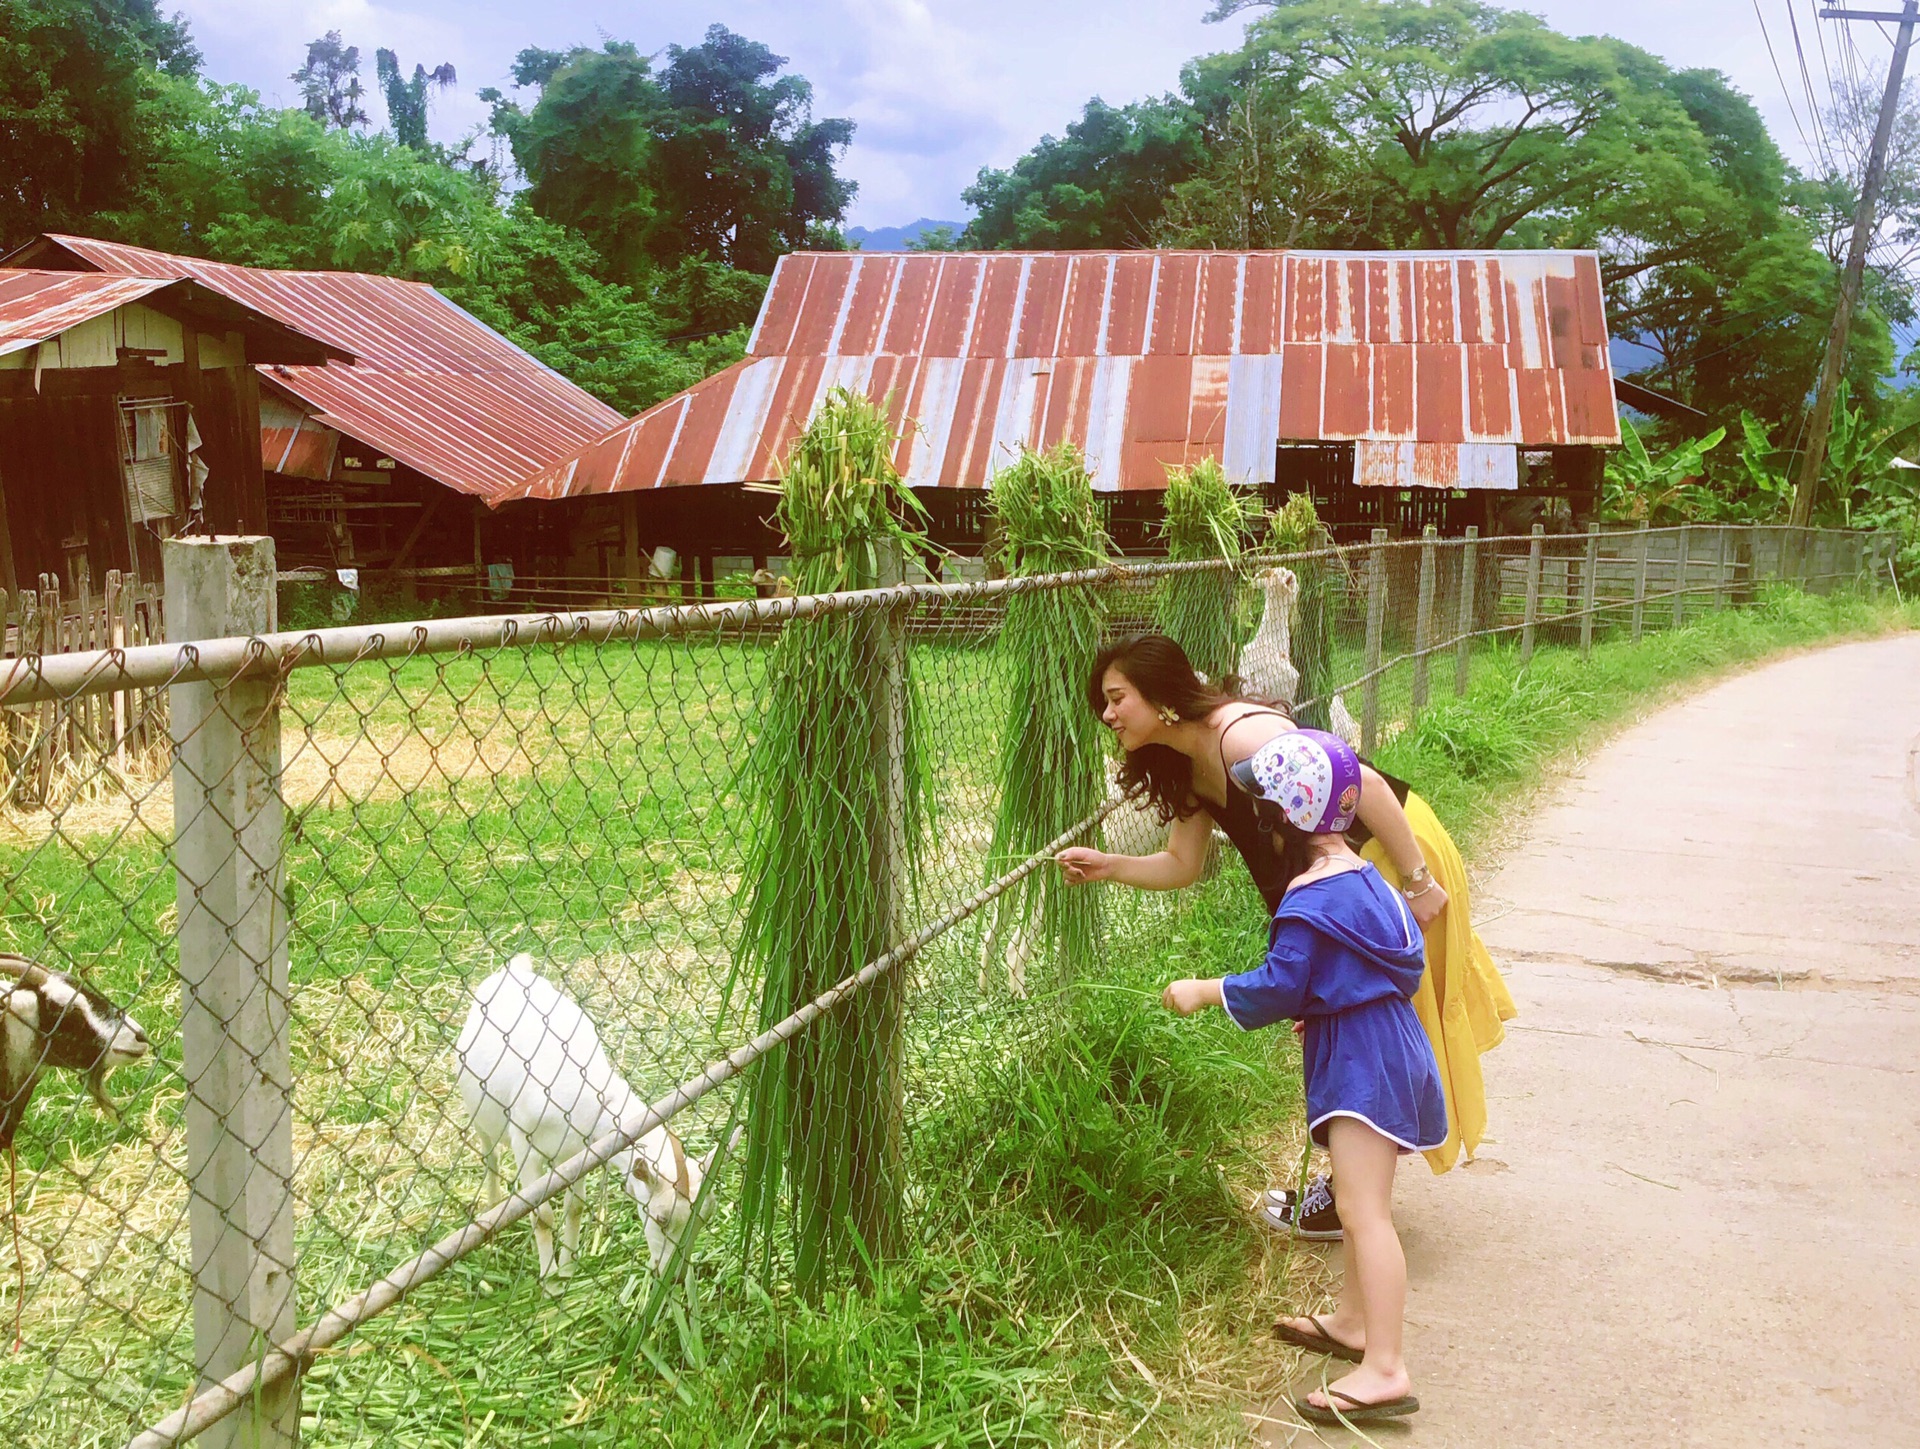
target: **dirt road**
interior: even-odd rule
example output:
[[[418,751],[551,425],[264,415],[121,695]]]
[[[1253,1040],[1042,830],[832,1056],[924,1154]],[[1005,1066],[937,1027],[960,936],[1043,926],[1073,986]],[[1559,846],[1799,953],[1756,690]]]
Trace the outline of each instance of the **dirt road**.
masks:
[[[1522,1013],[1487,1064],[1492,1134],[1474,1165],[1441,1178],[1406,1167],[1396,1201],[1411,1273],[1408,1356],[1424,1410],[1408,1428],[1374,1429],[1377,1441],[1465,1449],[1560,1445],[1743,1446],[1920,1445],[1920,634],[1797,656],[1722,684],[1621,734],[1545,802],[1475,903],[1483,934],[1508,973]],[[1270,1443],[1312,1444],[1308,1429],[1271,1427]]]

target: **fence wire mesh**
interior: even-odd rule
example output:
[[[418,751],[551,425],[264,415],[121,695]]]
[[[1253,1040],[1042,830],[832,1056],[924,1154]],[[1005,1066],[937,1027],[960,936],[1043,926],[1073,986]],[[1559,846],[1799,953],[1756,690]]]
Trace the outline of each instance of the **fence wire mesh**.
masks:
[[[0,1281],[0,1316],[20,1341],[0,1365],[0,1441],[36,1448],[127,1443],[192,1400],[451,1235],[469,1230],[385,1316],[338,1320],[275,1390],[238,1397],[266,1432],[321,1445],[467,1443],[492,1414],[554,1431],[589,1417],[669,1320],[653,1311],[705,1275],[742,1267],[741,1175],[771,1144],[732,1145],[753,1083],[738,1048],[869,959],[842,958],[791,1001],[765,994],[751,928],[783,799],[750,767],[783,688],[783,634],[876,623],[885,658],[853,691],[805,701],[804,728],[833,739],[833,710],[874,710],[898,804],[921,782],[919,815],[865,834],[841,820],[798,821],[821,845],[805,866],[823,894],[889,891],[887,958],[861,982],[898,978],[888,1041],[858,1040],[866,1128],[800,1101],[845,1132],[878,1130],[859,1161],[883,1164],[901,1233],[939,1235],[944,1205],[924,1190],[926,1164],[956,1150],[945,1111],[1045,1037],[1035,999],[1061,976],[1094,969],[1039,940],[1057,839],[994,837],[1007,760],[1034,713],[1004,626],[1024,587],[1085,603],[1107,636],[1166,625],[1210,672],[1231,673],[1372,750],[1456,690],[1491,652],[1578,648],[1743,603],[1786,572],[1816,590],[1860,580],[1869,560],[1857,535],[1700,527],[1484,540],[1410,540],[1217,565],[1133,565],[1053,579],[527,623],[507,645],[498,620],[340,630],[327,638],[58,657],[34,652],[41,633],[11,635],[0,919],[6,1033],[0,1144],[12,1147],[10,1271]],[[479,992],[503,1067],[470,1037],[469,1066],[491,1115],[512,1117],[497,1155],[524,1189],[619,1127],[640,1149],[583,1178],[577,1244],[559,1197],[537,1211],[559,1243],[472,1230],[493,1203],[455,1052]],[[1157,902],[1100,898],[1099,950],[1150,949]],[[1129,803],[1097,826],[1111,851],[1148,853],[1165,828]],[[796,1233],[783,1195],[783,1232],[758,1244],[775,1283],[791,1280]],[[559,1000],[497,974],[522,953],[590,1027]],[[1077,761],[1097,806],[1111,765],[1096,745]],[[670,1211],[708,1167],[701,1218]],[[789,1032],[845,1031],[847,1006]],[[1057,660],[1075,700],[1086,660]],[[119,1063],[105,1095],[89,1069]]]

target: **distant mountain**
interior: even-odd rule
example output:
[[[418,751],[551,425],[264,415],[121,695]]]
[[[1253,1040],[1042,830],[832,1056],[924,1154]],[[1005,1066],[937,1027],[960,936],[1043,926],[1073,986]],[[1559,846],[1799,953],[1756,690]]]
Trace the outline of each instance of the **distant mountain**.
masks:
[[[859,243],[860,249],[867,252],[906,251],[910,242],[917,240],[925,233],[940,227],[949,227],[956,236],[964,229],[966,222],[949,221],[921,218],[903,226],[885,227],[870,229],[858,226],[847,228],[845,234],[850,241]]]

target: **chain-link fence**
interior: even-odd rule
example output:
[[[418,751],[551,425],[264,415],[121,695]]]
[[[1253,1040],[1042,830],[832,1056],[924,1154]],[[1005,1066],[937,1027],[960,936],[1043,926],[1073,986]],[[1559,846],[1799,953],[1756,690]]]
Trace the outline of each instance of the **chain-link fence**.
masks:
[[[996,910],[1067,842],[1104,829],[1110,849],[1149,851],[1161,828],[1134,805],[1102,805],[1105,759],[1081,758],[1095,808],[1031,856],[993,852],[1002,768],[1039,707],[1018,696],[1006,624],[1017,599],[1071,595],[1111,634],[1172,622],[1205,669],[1231,671],[1372,749],[1467,679],[1485,651],[1583,647],[1742,603],[1783,575],[1820,590],[1871,576],[1872,544],[1858,535],[1702,527],[1511,539],[1414,540],[1230,564],[1137,564],[1038,579],[896,586],[855,595],[274,633],[270,541],[170,543],[166,627],[175,642],[47,656],[17,647],[0,687],[14,737],[68,739],[62,774],[42,780],[32,749],[6,757],[34,786],[8,794],[0,851],[0,995],[6,1004],[0,1143],[10,1148],[11,1262],[0,1300],[20,1342],[0,1366],[0,1441],[28,1446],[172,1443],[203,1430],[267,1443],[470,1443],[490,1386],[509,1384],[556,1425],[589,1407],[685,1282],[751,1246],[773,1281],[791,1281],[801,1232],[746,1233],[743,1179],[785,1215],[798,1199],[832,1203],[828,1236],[871,1218],[862,1183],[809,1182],[792,1162],[814,1131],[822,1159],[888,1176],[894,1210],[937,1232],[937,1206],[920,1195],[927,1126],[956,1095],[973,1093],[1039,1029],[1021,995],[1041,966],[1025,910]],[[782,890],[818,904],[826,973],[772,990],[755,947]],[[835,791],[788,791],[768,761],[831,775],[866,750],[877,798],[835,817]],[[735,1144],[758,1071],[792,1131],[787,1142]],[[854,638],[860,667],[828,689],[805,670],[826,643]],[[833,932],[863,911],[882,923],[879,952]],[[844,999],[879,989],[895,1004],[858,1022]],[[489,1135],[509,1184],[494,1206],[482,1154]],[[143,758],[120,747],[133,736],[174,742]],[[784,857],[769,844],[781,831],[813,847]],[[1058,660],[1074,699],[1086,661]],[[587,1212],[572,1220],[563,1193],[577,1180]]]

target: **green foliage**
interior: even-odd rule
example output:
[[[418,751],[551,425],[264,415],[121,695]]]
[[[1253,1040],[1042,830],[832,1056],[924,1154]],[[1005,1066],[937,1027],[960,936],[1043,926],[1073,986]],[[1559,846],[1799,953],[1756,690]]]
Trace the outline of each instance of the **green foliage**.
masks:
[[[1103,726],[1086,708],[1080,685],[1101,645],[1105,612],[1098,589],[1089,587],[1018,594],[1009,600],[998,646],[1009,663],[994,826],[987,871],[996,876],[1047,845],[1097,808],[1105,789]],[[991,480],[990,506],[1000,525],[1000,560],[1009,576],[1033,575],[1099,568],[1108,561],[1110,545],[1099,522],[1090,478],[1078,450],[1065,442],[1047,454],[1026,450]],[[1000,899],[994,916],[999,925],[992,939],[1021,952],[1029,939],[1038,947],[1038,959],[1052,961],[1058,979],[1095,961],[1098,897],[1094,892],[1068,887],[1053,869],[1042,869]]]
[[[1218,462],[1210,459],[1186,467],[1170,468],[1164,498],[1165,519],[1161,531],[1171,561],[1238,560],[1251,519],[1251,503],[1234,492]],[[1238,662],[1238,581],[1232,568],[1212,572],[1193,572],[1168,577],[1161,586],[1158,608],[1161,629],[1181,644],[1195,668],[1216,683],[1231,674]]]
[[[361,103],[366,91],[359,77],[360,54],[358,46],[345,46],[340,30],[331,30],[319,39],[309,42],[305,64],[288,78],[300,84],[306,113],[316,122],[342,129],[366,124],[369,118]]]
[[[95,216],[135,205],[162,138],[155,127],[161,100],[174,85],[195,74],[201,61],[182,18],[163,19],[155,0],[0,0],[0,243],[17,244],[39,231],[84,229]]]
[[[888,904],[923,845],[924,747],[910,678],[897,680],[907,708],[897,722],[883,681],[906,664],[891,611],[870,610],[793,620],[774,647],[765,690],[765,710],[742,771],[751,829],[742,876],[749,902],[729,996],[743,976],[759,976],[759,1027],[771,1026],[883,953],[897,941],[898,922]],[[904,972],[897,970],[875,981],[756,1069],[751,1090],[742,1221],[748,1251],[759,1237],[762,1277],[769,1279],[782,1202],[789,1204],[793,1282],[815,1297],[844,1273],[893,1255],[900,1241],[899,1037]],[[883,548],[912,542],[897,515],[918,505],[891,466],[894,441],[882,413],[860,396],[835,388],[787,460],[777,518],[792,550],[799,592],[809,594],[871,587],[885,578]],[[888,757],[896,727],[900,757]]]
[[[1193,175],[1204,159],[1203,141],[1186,106],[1174,98],[1151,99],[1115,109],[1096,98],[1087,103],[1081,119],[1068,125],[1064,138],[1045,137],[1006,171],[985,167],[962,197],[977,213],[964,232],[968,245],[985,248],[1053,248],[1137,247],[1150,244],[1173,186]]]
[[[801,76],[780,74],[785,58],[716,24],[698,47],[668,46],[669,64],[656,76],[649,60],[627,42],[610,41],[600,50],[524,51],[515,81],[542,87],[532,111],[496,101],[495,126],[509,137],[536,211],[583,234],[622,279],[638,283],[648,267],[700,255],[749,271],[770,272],[780,253],[811,242],[821,225],[838,223],[855,190],[833,168],[854,131],[850,120],[812,118],[810,84]]]
[[[452,63],[443,63],[430,73],[420,64],[416,64],[411,79],[402,79],[399,59],[393,50],[382,48],[376,52],[376,71],[395,138],[402,144],[416,150],[428,149],[427,126],[430,85],[443,91],[452,87],[458,80]]]
[[[1700,438],[1689,440],[1657,455],[1650,452],[1630,419],[1621,419],[1622,449],[1607,458],[1603,498],[1608,515],[1616,519],[1664,521],[1663,514],[1677,514],[1687,489],[1696,485],[1706,474],[1704,455],[1724,440],[1726,429],[1718,428]]]

